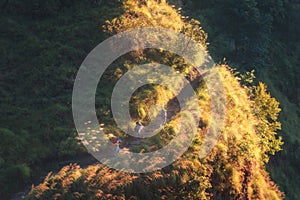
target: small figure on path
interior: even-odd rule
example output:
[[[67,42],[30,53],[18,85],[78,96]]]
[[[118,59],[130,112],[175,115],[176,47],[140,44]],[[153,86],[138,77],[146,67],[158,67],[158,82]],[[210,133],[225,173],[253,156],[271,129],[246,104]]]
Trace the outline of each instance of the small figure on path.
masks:
[[[162,123],[163,121],[162,125],[165,125],[167,120],[167,111],[163,108],[161,111],[160,115],[162,119]]]
[[[116,153],[119,153],[120,149],[120,146],[119,146],[122,141],[121,139],[117,139],[114,144],[116,147]]]
[[[137,121],[136,124],[135,128],[134,129],[135,132],[139,134],[137,135],[140,135],[141,131],[144,127],[141,122]]]

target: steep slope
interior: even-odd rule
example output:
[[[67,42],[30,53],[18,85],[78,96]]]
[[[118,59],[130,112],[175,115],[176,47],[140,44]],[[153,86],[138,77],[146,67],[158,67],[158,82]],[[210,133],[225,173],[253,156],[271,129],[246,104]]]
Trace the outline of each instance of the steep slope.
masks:
[[[55,198],[68,199],[162,199],[184,199],[188,198],[193,199],[208,199],[212,198],[233,199],[281,199],[282,194],[270,179],[263,162],[264,148],[268,145],[262,142],[262,136],[255,128],[260,122],[253,113],[253,102],[250,100],[246,89],[241,87],[237,79],[231,75],[231,71],[224,66],[220,66],[220,71],[226,88],[228,101],[227,105],[226,126],[218,143],[211,153],[204,159],[199,159],[198,155],[202,140],[206,132],[205,126],[200,129],[192,145],[182,158],[178,160],[170,166],[152,173],[142,174],[130,174],[110,169],[100,164],[83,169],[75,165],[66,166],[59,173],[54,175],[50,174],[42,184],[32,189],[27,199],[51,199]],[[140,149],[147,149],[147,140],[145,144],[140,146]],[[205,104],[208,101],[201,99],[199,103]],[[172,120],[167,126],[172,127]],[[209,119],[202,119],[202,121],[208,121]],[[203,92],[202,96],[208,95]],[[165,131],[170,132],[170,128]],[[160,140],[165,140],[163,136]]]
[[[300,195],[299,189],[294,186],[300,185],[300,180],[298,171],[300,162],[299,157],[299,123],[300,119],[299,94],[299,63],[300,43],[299,36],[300,32],[299,25],[299,20],[300,6],[299,1],[286,1],[282,0],[270,1],[248,0],[250,1],[229,0],[225,1],[221,0],[203,0],[201,1],[195,0],[184,1],[183,12],[186,14],[201,21],[204,29],[209,35],[208,40],[211,44],[208,48],[214,59],[220,60],[225,57],[230,66],[236,68],[240,71],[250,70],[254,69],[257,80],[265,82],[268,86],[268,88],[280,103],[282,111],[279,117],[282,124],[282,130],[278,133],[282,135],[284,143],[283,150],[275,157],[271,157],[268,167],[271,175],[285,193],[287,199],[298,199]]]
[[[130,174],[110,169],[100,164],[83,169],[76,165],[65,166],[57,175],[49,175],[42,184],[32,189],[26,199],[143,199],[242,199],[282,199],[283,195],[271,180],[265,166],[270,153],[274,153],[280,149],[281,141],[276,136],[276,131],[280,128],[277,118],[279,110],[277,101],[268,94],[264,85],[252,86],[241,85],[240,78],[234,76],[232,70],[226,65],[219,65],[218,69],[226,92],[226,114],[225,127],[217,144],[209,155],[201,160],[198,156],[199,150],[209,127],[212,122],[210,118],[211,106],[210,108],[211,98],[208,92],[207,87],[200,74],[176,55],[169,52],[160,52],[152,49],[132,52],[116,62],[101,81],[106,84],[99,95],[98,109],[104,110],[99,113],[105,112],[110,109],[109,104],[106,100],[107,96],[112,90],[114,83],[129,69],[134,68],[136,64],[154,61],[169,65],[187,76],[190,81],[200,80],[193,86],[197,93],[199,106],[201,107],[200,126],[192,144],[184,155],[171,165],[155,172],[144,174]],[[178,12],[164,1],[138,1],[128,0],[123,3],[124,12],[121,17],[108,22],[104,29],[110,33],[118,33],[136,27],[158,26],[172,29],[188,35],[205,47],[206,43],[206,35],[199,26],[199,22],[195,20],[185,20]],[[136,92],[131,103],[133,118],[147,123],[150,105],[170,102],[174,96],[166,89],[155,85]],[[177,123],[178,116],[175,111],[174,115],[159,135],[142,141],[143,142],[135,151],[152,151],[171,140]],[[103,128],[105,132],[121,137],[125,141],[130,139],[116,127],[110,115],[99,118],[105,124]],[[242,81],[249,83],[252,81],[242,76]],[[269,108],[265,105],[273,105]],[[123,67],[118,67],[122,63]],[[174,105],[169,107],[174,109]]]

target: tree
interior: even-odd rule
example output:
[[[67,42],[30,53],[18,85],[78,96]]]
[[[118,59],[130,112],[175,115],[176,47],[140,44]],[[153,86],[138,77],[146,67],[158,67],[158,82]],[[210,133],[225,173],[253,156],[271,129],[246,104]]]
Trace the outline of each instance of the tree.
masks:
[[[281,147],[283,143],[281,137],[277,137],[277,131],[281,129],[281,125],[278,121],[278,115],[281,109],[279,107],[279,103],[276,99],[271,97],[270,93],[267,92],[267,88],[265,84],[259,82],[258,86],[253,86],[253,97],[252,95],[253,103],[253,109],[255,116],[260,120],[256,127],[259,134],[258,134],[261,138],[261,146],[263,150],[263,160],[268,163],[269,158],[269,154],[274,155],[277,151],[281,150]]]

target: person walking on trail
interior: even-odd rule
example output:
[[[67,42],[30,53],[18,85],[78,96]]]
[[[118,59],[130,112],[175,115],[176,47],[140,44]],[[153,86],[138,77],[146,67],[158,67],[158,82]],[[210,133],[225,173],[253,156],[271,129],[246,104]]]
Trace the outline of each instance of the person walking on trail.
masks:
[[[167,121],[167,111],[163,108],[161,111],[160,115],[162,119],[162,125],[165,125]]]
[[[121,139],[117,139],[114,144],[116,147],[116,153],[119,153],[120,149],[120,143],[123,141]]]
[[[135,133],[136,132],[139,136],[141,132],[144,127],[141,122],[137,121],[136,124],[135,128],[134,129]]]

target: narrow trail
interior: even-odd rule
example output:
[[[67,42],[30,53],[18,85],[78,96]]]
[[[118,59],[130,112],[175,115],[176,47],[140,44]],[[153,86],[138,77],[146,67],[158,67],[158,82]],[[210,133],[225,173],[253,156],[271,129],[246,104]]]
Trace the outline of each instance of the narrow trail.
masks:
[[[89,166],[90,165],[99,164],[100,162],[91,155],[87,154],[83,156],[73,160],[68,160],[61,162],[57,163],[57,165],[54,169],[50,170],[46,173],[45,173],[36,180],[33,181],[25,187],[19,192],[15,193],[12,197],[11,200],[19,200],[24,199],[24,197],[28,194],[31,189],[32,185],[36,186],[42,183],[46,177],[49,172],[57,173],[63,166],[68,165],[72,163],[77,163],[81,168],[85,168]],[[176,97],[169,101],[166,107],[167,114],[167,118],[166,123],[169,123],[176,114],[180,112],[180,106],[178,101]],[[128,141],[124,141],[125,144],[121,145],[121,151],[134,151],[134,149],[142,143],[142,139],[136,138],[135,138]],[[197,87],[197,84],[202,77],[198,76],[195,80],[191,82],[191,84],[193,88]]]
[[[166,123],[169,123],[172,119],[180,110],[179,102],[178,102],[176,98],[174,98],[168,102],[167,107],[166,109],[167,113]],[[125,152],[127,151],[134,152],[134,150],[139,144],[140,146],[143,140],[143,139],[131,137],[134,138],[129,141],[126,141],[125,139],[124,143],[125,143],[121,151]]]
[[[43,173],[43,175],[38,178],[39,179],[34,180],[23,188],[22,190],[16,193],[12,196],[11,200],[22,200],[30,191],[32,187],[32,185],[36,186],[42,183],[45,179],[47,175],[50,171],[54,173],[54,174],[58,172],[63,166],[68,165],[72,163],[77,163],[82,169],[86,168],[90,165],[99,164],[100,162],[91,155],[89,154],[85,154],[87,155],[82,156],[77,159],[71,160],[67,160],[62,162],[58,162],[56,166],[52,169],[47,172]],[[171,121],[173,117],[174,116],[180,111],[179,106],[179,105],[176,99],[173,99],[168,103],[167,108],[167,123]],[[124,146],[121,145],[121,151],[125,152],[128,151],[133,152],[136,147],[142,144],[142,139],[138,138],[136,138],[129,141],[124,140]]]

